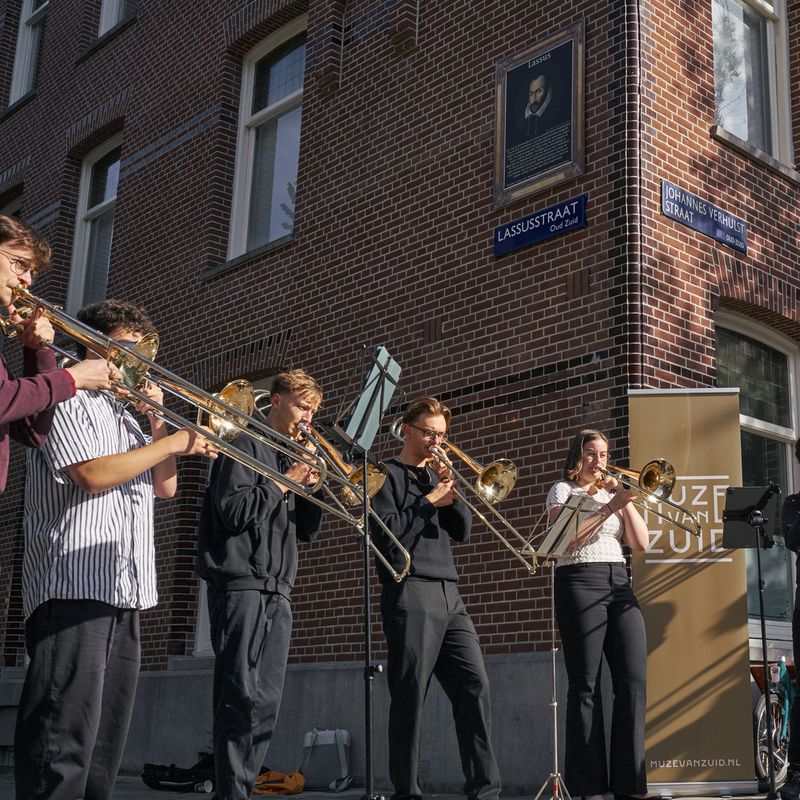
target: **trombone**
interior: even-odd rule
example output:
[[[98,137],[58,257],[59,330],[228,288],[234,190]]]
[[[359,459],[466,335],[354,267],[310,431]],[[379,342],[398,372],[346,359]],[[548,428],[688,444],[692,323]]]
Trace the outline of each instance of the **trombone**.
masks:
[[[630,489],[641,499],[632,501],[638,508],[662,518],[696,536],[701,536],[702,529],[696,517],[687,509],[669,500],[676,480],[675,470],[671,463],[663,459],[654,459],[646,464],[639,472],[609,464],[603,472],[617,479],[626,489]],[[649,503],[664,504],[682,513],[691,520],[691,527],[676,520],[654,509]]]
[[[310,425],[300,423],[299,428],[307,440],[317,448],[328,466],[326,482],[322,484],[322,490],[334,505],[330,506],[314,498],[306,498],[353,526],[361,537],[365,535],[363,516],[358,518],[348,510],[347,506],[363,505],[363,469],[354,467],[346,463],[333,445]],[[369,519],[380,527],[398,550],[403,560],[403,566],[400,571],[396,570],[373,540],[369,538],[369,545],[375,555],[383,564],[396,582],[401,583],[411,570],[411,557],[408,551],[375,512],[370,508],[368,512]],[[256,392],[248,381],[240,379],[229,383],[221,393],[236,394],[230,401],[235,405],[242,403],[264,416],[258,404],[269,395],[261,390]],[[367,468],[367,494],[369,498],[379,491],[386,478],[385,468],[382,463],[377,467],[370,464]],[[341,486],[343,503],[329,484],[335,482]],[[209,421],[209,426],[215,427],[214,416]]]
[[[499,459],[483,467],[447,439],[441,446],[434,445],[430,448],[432,453],[450,472],[456,481],[469,490],[485,505],[485,510],[491,513],[496,518],[498,525],[493,524],[481,510],[468,500],[463,492],[454,488],[454,493],[481,521],[527,570],[530,575],[534,574],[537,568],[536,551],[529,538],[524,537],[494,506],[509,494],[515,485],[517,477],[517,469],[513,462],[506,458]],[[475,485],[471,484],[454,466],[447,452],[466,463],[477,475]],[[401,434],[402,418],[398,418],[391,426],[391,434],[400,441],[404,441]],[[505,528],[505,533],[501,532],[500,528]]]
[[[159,338],[157,334],[149,334],[132,346],[118,342],[65,313],[62,309],[35,296],[21,286],[14,289],[14,304],[20,303],[19,316],[29,316],[39,308],[43,308],[48,319],[54,326],[87,349],[106,359],[120,370],[122,377],[115,384],[124,391],[125,399],[133,398],[155,409],[156,415],[176,427],[189,429],[209,440],[218,451],[267,478],[272,479],[313,501],[311,495],[321,487],[327,476],[327,464],[323,458],[313,453],[292,439],[281,434],[255,419],[246,415],[220,397],[215,397],[156,364],[152,359],[158,350]],[[210,434],[207,430],[147,397],[138,389],[145,377],[163,390],[211,414],[223,415],[242,432],[295,460],[303,461],[320,474],[314,486],[307,486],[291,479],[238,449],[222,437]],[[0,328],[6,336],[13,337],[17,332],[13,322],[4,319]],[[54,344],[48,344],[49,348],[72,361],[77,360],[74,354]]]
[[[354,467],[345,463],[333,445],[309,425],[300,422],[299,427],[309,441],[317,447],[329,462],[328,480],[333,479],[341,484],[344,503],[350,506],[363,505],[364,501],[363,485],[364,471],[362,467]],[[391,541],[391,547],[397,548],[404,563],[399,573],[391,564],[373,539],[369,538],[369,545],[375,555],[398,583],[403,581],[411,570],[411,555],[392,531],[370,507],[368,513],[370,524],[377,524]],[[386,479],[386,472],[383,463],[376,467],[368,463],[366,481],[368,499],[379,491]],[[323,491],[342,511],[346,511],[346,507],[327,483],[323,487]],[[363,516],[353,523],[360,535],[364,535]]]

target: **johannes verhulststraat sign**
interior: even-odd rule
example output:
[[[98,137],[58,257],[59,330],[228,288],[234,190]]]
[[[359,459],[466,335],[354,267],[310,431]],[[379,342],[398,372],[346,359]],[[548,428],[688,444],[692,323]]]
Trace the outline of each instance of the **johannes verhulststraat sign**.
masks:
[[[661,210],[664,215],[717,241],[724,244],[741,253],[747,254],[747,224],[744,220],[666,180],[662,180]]]

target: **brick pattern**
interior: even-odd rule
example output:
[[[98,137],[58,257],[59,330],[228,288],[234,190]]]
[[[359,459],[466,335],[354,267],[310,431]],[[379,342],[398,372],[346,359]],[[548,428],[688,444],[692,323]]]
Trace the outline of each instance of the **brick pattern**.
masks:
[[[51,7],[36,98],[0,122],[0,172],[10,189],[24,179],[24,214],[39,221],[57,250],[53,268],[37,282],[36,291],[56,302],[66,297],[81,157],[114,131],[124,132],[109,292],[147,307],[163,335],[159,362],[209,390],[239,376],[256,378],[282,367],[303,366],[321,381],[327,398],[318,420],[326,424],[358,389],[360,349],[384,343],[404,368],[396,404],[423,393],[437,393],[454,410],[453,440],[482,464],[504,455],[520,466],[518,489],[502,504],[503,513],[526,533],[537,522],[548,486],[559,477],[567,441],[578,426],[591,425],[609,431],[614,461],[626,462],[628,387],[711,387],[715,380],[713,316],[719,306],[740,310],[798,339],[797,187],[708,136],[713,119],[713,55],[708,4],[658,0],[641,3],[591,0],[568,4],[489,0],[452,4],[381,0],[307,2],[198,0],[191,5],[144,3],[136,21],[76,64],[76,55],[91,43],[92,4],[64,3]],[[302,13],[308,13],[308,52],[294,237],[220,268],[227,256],[242,58],[257,43]],[[495,64],[583,18],[586,32],[586,174],[499,210],[492,207]],[[362,653],[361,554],[356,536],[329,516],[319,541],[301,547],[292,660],[353,661]],[[487,653],[508,653],[549,649],[547,577],[529,578],[483,525],[477,523],[471,541],[455,548],[462,589]],[[197,594],[193,546],[206,465],[189,460],[180,465],[181,490],[175,500],[157,503],[160,605],[143,616],[145,668],[162,669],[170,655],[192,652]],[[0,499],[0,558],[12,579],[0,588],[0,664],[23,663],[19,593],[22,463],[16,450],[10,488]],[[752,252],[743,258],[661,216],[659,192],[664,177],[748,219]],[[584,192],[589,193],[588,227],[495,260],[492,253],[493,228]],[[794,137],[800,136],[800,10],[790,9]],[[6,43],[17,4],[0,0],[0,42]],[[386,431],[374,450],[385,459],[399,448]],[[376,596],[372,619],[377,655],[383,655]],[[0,54],[0,102],[11,71]]]

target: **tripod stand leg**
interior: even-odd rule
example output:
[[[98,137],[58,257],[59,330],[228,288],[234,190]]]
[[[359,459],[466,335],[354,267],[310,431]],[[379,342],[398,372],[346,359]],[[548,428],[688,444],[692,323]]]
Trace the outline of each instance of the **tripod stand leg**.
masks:
[[[572,800],[571,796],[563,782],[562,776],[558,773],[551,773],[542,785],[533,800],[538,800],[543,794],[545,790],[552,783],[553,790],[550,796],[551,800],[558,800],[563,797],[566,800]]]
[[[552,694],[550,703],[552,719],[553,761],[552,771],[539,790],[534,799],[538,800],[552,782],[552,791],[551,800],[572,800],[561,775],[558,771],[558,710],[556,675],[556,654],[558,650],[556,646],[556,630],[554,597],[555,581],[555,560],[551,559],[550,564],[551,589],[550,604],[551,659],[551,686]]]

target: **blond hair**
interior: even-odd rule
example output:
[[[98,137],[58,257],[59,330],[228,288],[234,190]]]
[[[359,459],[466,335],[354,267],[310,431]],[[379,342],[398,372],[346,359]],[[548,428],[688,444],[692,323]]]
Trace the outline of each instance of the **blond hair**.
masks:
[[[301,369],[295,369],[290,371],[279,373],[275,378],[271,386],[270,395],[279,394],[283,395],[293,393],[310,395],[317,407],[322,403],[323,395],[322,390],[317,381]]]

